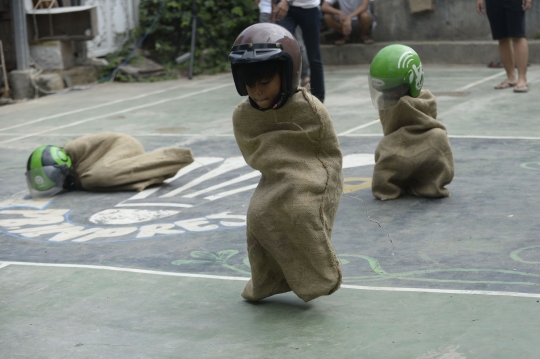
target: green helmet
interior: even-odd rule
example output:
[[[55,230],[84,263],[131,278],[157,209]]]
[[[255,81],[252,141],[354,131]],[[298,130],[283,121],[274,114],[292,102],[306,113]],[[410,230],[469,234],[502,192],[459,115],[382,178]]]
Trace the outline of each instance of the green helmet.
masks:
[[[26,177],[29,190],[32,197],[47,197],[52,196],[62,191],[64,182],[72,167],[72,161],[69,155],[61,148],[56,146],[46,145],[38,148],[31,154],[27,162],[27,168]]]
[[[423,85],[424,73],[421,61],[417,53],[411,48],[407,46],[398,44],[394,44],[385,47],[379,51],[372,61],[370,68],[369,83],[373,105],[378,109],[384,110],[394,106],[401,97],[408,94],[413,97],[418,97]]]

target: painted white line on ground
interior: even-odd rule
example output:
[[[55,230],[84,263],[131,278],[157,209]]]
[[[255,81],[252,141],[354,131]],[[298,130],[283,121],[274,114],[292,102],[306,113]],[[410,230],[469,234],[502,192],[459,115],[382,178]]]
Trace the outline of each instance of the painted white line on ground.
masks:
[[[482,83],[486,82],[493,79],[501,76],[505,74],[505,72],[503,71],[494,75],[487,77],[483,79],[469,84],[465,86],[459,88],[453,91],[456,92],[463,91],[470,88]]]
[[[67,264],[45,263],[22,262],[0,261],[0,268],[10,265],[33,266],[49,267],[72,268],[95,269],[124,272],[169,276],[213,279],[239,281],[246,281],[251,278],[245,277],[238,277],[196,274],[158,271],[137,269],[106,266]],[[470,294],[496,296],[525,297],[534,298],[540,298],[540,294],[528,293],[493,291],[469,290],[452,290],[436,289],[414,288],[388,287],[359,286],[353,285],[341,285],[342,288],[350,289],[380,291],[409,292],[440,293],[441,294]]]
[[[47,120],[65,116],[86,111],[108,106],[115,104],[138,99],[181,88],[189,87],[216,79],[217,78],[211,79],[207,79],[191,84],[183,84],[151,92],[128,98],[116,100],[104,103],[97,105],[70,111],[48,116],[34,120],[0,129],[0,132],[6,131],[11,129],[29,125]],[[230,75],[224,75],[217,77],[219,78]]]
[[[153,106],[172,101],[186,98],[212,91],[223,88],[223,87],[232,86],[232,84],[225,84],[198,91],[175,97],[161,100],[146,104],[138,106],[132,107],[122,110],[110,113],[103,115],[93,117],[78,121],[39,132],[18,137],[0,142],[0,144],[12,142],[31,137],[34,137],[42,134],[61,129],[74,126],[91,121],[103,118],[144,108]]]
[[[337,136],[350,137],[383,137],[383,136],[382,132],[381,134],[340,134]]]
[[[478,139],[497,139],[520,140],[540,140],[540,137],[531,137],[509,136],[493,136],[459,135],[449,135],[448,138],[455,138]],[[337,136],[350,137],[383,137],[383,134],[349,134],[345,135],[339,135]]]
[[[177,133],[179,134],[166,134],[160,133],[152,134],[147,133],[143,134],[129,134],[130,136],[137,137],[234,137],[234,134],[183,134]],[[81,137],[85,135],[91,134],[93,133],[69,133],[67,134],[47,134],[47,137]],[[0,137],[4,137],[19,136],[22,134],[20,133],[0,133]]]
[[[470,88],[482,83],[486,82],[502,75],[506,73],[505,72],[501,72],[496,74],[482,79],[459,88],[453,91],[456,92],[463,91]],[[343,132],[337,135],[340,136],[347,135],[358,130],[372,125],[378,122],[380,120],[376,120],[365,124],[351,129],[347,131]]]
[[[492,291],[472,290],[452,290],[436,289],[414,288],[383,287],[360,286],[350,285],[341,285],[342,288],[355,289],[365,290],[388,291],[411,292],[435,293],[446,294],[471,294],[493,296],[502,296],[519,297],[540,298],[540,294],[529,293],[511,292]]]
[[[456,138],[479,139],[497,139],[520,140],[540,140],[540,137],[511,136],[494,136],[472,135],[449,135],[448,138]],[[137,137],[205,137],[209,138],[220,137],[234,137],[233,133],[229,135],[209,134],[172,134],[170,135],[166,134],[129,134],[130,136]],[[379,134],[340,134],[337,136],[350,137],[383,137],[383,133]],[[79,137],[87,135],[82,133],[80,134],[62,134],[64,135],[50,134],[46,137]],[[20,134],[12,134],[12,136],[18,135]],[[6,134],[0,134],[1,137]]]
[[[147,270],[127,268],[104,266],[89,265],[69,264],[43,263],[21,262],[5,262],[0,262],[0,263],[8,265],[34,266],[47,267],[73,268],[94,269],[125,272],[145,274],[150,274],[168,276],[187,277],[211,279],[243,281],[251,279],[246,277],[238,277],[222,276],[198,274],[184,273],[170,272]]]
[[[349,134],[355,131],[363,128],[368,127],[377,123],[381,121],[378,119],[367,123],[353,128],[347,131],[338,134],[338,136],[341,136]]]
[[[254,189],[258,186],[258,183],[257,183],[228,191],[219,193],[215,195],[205,197],[203,198],[212,201],[217,200],[234,194],[243,192],[248,191],[252,189]]]
[[[526,137],[506,136],[479,136],[459,135],[451,135],[447,137],[454,138],[461,138],[482,139],[503,139],[522,140],[540,140],[540,137]]]
[[[188,208],[192,208],[193,206],[194,205],[175,203],[165,203],[167,202],[161,203],[125,203],[123,202],[114,206],[117,207],[168,207]]]

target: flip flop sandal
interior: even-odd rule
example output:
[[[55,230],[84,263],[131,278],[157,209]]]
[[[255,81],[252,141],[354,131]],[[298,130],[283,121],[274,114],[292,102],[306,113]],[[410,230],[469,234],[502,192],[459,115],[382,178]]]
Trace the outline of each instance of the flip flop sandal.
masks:
[[[518,85],[520,86],[515,86],[514,90],[512,90],[516,93],[524,93],[528,92],[528,86],[526,85]]]
[[[494,89],[505,89],[510,88],[516,86],[516,83],[512,83],[507,81],[504,81],[494,87]]]

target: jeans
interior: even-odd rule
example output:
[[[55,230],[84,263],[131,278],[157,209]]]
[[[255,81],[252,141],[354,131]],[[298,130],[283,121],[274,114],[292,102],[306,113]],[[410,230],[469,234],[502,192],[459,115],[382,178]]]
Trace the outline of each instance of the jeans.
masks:
[[[287,29],[292,35],[297,25],[301,28],[310,66],[311,78],[310,78],[312,94],[322,102],[324,101],[325,93],[323,67],[320,46],[320,27],[322,15],[318,7],[308,9],[292,6],[290,6],[286,17],[277,23]]]

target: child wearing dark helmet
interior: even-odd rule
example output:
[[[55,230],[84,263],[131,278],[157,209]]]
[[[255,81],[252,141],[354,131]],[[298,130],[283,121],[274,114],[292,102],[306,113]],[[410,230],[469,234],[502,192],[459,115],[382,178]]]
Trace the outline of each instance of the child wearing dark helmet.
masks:
[[[339,289],[342,279],[341,269],[330,239],[334,220],[342,192],[342,155],[332,122],[321,102],[304,88],[298,88],[301,62],[300,49],[292,34],[282,27],[267,22],[248,27],[240,34],[234,44],[229,58],[236,87],[239,95],[249,97],[240,103],[234,111],[233,122],[235,137],[245,160],[252,167],[261,172],[262,177],[251,199],[247,214],[247,246],[252,275],[242,294],[246,300],[256,301],[275,294],[292,291],[306,302],[322,295],[328,295]]]
[[[452,153],[445,126],[436,120],[437,106],[435,96],[428,90],[423,90],[424,71],[419,57],[413,49],[404,45],[394,44],[384,48],[375,56],[370,67],[369,83],[373,105],[379,112],[384,135],[375,152],[375,164],[372,182],[372,192],[375,197],[382,200],[395,199],[405,193],[421,197],[437,198],[448,197],[451,193],[444,187],[452,181],[454,174],[454,165]]]

